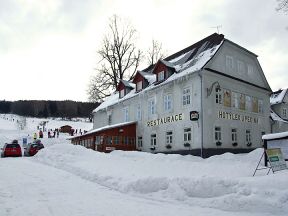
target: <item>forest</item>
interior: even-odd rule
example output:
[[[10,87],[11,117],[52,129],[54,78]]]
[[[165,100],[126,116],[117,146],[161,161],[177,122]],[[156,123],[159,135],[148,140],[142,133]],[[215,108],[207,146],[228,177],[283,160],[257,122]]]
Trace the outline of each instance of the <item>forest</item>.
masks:
[[[5,113],[17,114],[23,116],[48,118],[47,117],[73,118],[76,117],[85,117],[90,118],[92,112],[100,103],[82,102],[78,102],[69,100],[61,101],[54,101],[34,100],[30,100],[8,101],[2,100],[0,103],[0,113]]]

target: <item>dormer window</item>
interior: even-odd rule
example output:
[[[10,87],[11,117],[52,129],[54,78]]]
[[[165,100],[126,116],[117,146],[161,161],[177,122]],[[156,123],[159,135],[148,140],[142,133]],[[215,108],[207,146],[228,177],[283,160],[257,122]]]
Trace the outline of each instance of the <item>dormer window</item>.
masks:
[[[165,78],[165,73],[166,72],[162,71],[158,73],[157,76],[158,82],[163,81]]]
[[[125,96],[125,89],[121,89],[123,90],[120,90],[120,98],[121,98]]]
[[[139,91],[143,89],[143,83],[144,82],[141,81],[137,82],[136,87],[136,91]]]

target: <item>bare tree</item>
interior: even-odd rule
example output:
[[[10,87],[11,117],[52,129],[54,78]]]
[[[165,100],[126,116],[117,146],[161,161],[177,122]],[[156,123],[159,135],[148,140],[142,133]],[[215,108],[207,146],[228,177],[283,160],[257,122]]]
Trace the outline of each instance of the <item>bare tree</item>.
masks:
[[[159,59],[163,59],[164,57],[164,53],[162,47],[162,43],[159,42],[153,39],[152,42],[152,47],[148,49],[147,56],[147,63],[150,65],[152,65],[156,63]]]
[[[288,0],[277,0],[278,2],[278,7],[275,9],[278,11],[282,11],[286,13],[288,12]]]
[[[115,90],[117,86],[120,79],[124,79],[131,80],[135,74],[139,65],[142,55],[141,51],[136,48],[136,31],[128,22],[121,19],[115,15],[110,19],[109,26],[109,30],[108,34],[104,37],[103,41],[102,46],[97,52],[101,57],[100,66],[96,70],[96,74],[91,80],[87,91],[90,101],[99,102],[105,97],[111,94],[111,91]]]

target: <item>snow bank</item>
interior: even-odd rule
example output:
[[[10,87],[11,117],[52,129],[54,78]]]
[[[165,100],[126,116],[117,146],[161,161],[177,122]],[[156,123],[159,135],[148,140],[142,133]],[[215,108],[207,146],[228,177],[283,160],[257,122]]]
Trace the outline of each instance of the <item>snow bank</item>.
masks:
[[[272,214],[280,214],[288,210],[288,170],[267,176],[263,173],[256,177],[252,177],[253,172],[262,153],[262,149],[258,149],[248,154],[244,154],[236,155],[229,153],[204,159],[193,156],[154,154],[138,152],[130,152],[114,151],[109,154],[101,153],[90,150],[80,146],[75,146],[69,143],[65,144],[52,145],[37,154],[32,160],[70,172],[82,178],[120,192],[127,193],[138,196],[144,196],[149,198],[163,200],[180,201],[188,205],[212,208],[228,211],[270,212]]]

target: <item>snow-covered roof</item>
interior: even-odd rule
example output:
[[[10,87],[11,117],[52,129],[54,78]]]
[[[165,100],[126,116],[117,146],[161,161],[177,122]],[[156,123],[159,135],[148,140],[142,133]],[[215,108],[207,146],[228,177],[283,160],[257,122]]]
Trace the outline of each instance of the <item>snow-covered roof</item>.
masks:
[[[89,131],[82,135],[70,137],[68,139],[78,138],[81,137],[94,133],[109,129],[120,127],[128,125],[138,123],[135,121],[131,121],[129,122],[125,122],[119,123],[112,125],[108,125],[95,129],[93,129]]]
[[[282,132],[280,133],[276,133],[263,135],[262,138],[264,140],[268,140],[281,138],[288,137],[288,132]]]
[[[272,119],[272,120],[281,122],[288,123],[288,121],[287,121],[283,119],[277,114],[272,110],[270,110],[270,115]]]
[[[149,73],[141,71],[138,72],[150,83],[148,84],[150,84],[154,83],[156,80],[156,75],[154,74]]]
[[[175,69],[175,73],[173,74],[163,82],[157,85],[155,85],[156,76],[151,73],[155,65],[151,65],[147,68],[142,71],[144,78],[148,80],[149,86],[144,89],[138,93],[134,89],[122,98],[118,98],[118,92],[116,92],[110,96],[100,105],[92,112],[96,112],[107,107],[142,93],[152,89],[166,84],[172,81],[198,71],[202,69],[215,54],[220,47],[223,43],[224,39],[224,35],[215,33],[198,42],[168,57],[161,61],[167,66],[171,67]]]
[[[283,89],[279,90],[275,92],[272,93],[270,97],[270,104],[272,105],[282,103],[287,91],[287,89]]]
[[[121,80],[122,83],[127,87],[131,88],[135,88],[135,84],[131,82],[125,80]]]

